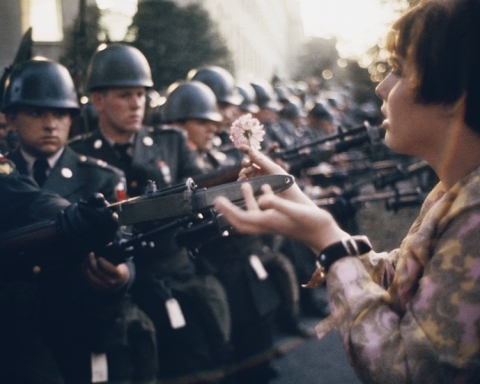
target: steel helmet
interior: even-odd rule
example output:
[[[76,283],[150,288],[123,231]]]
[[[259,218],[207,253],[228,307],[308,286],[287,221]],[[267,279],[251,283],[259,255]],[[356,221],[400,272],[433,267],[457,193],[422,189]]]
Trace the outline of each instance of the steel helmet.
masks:
[[[198,81],[177,82],[172,86],[170,86],[166,101],[163,106],[162,111],[162,120],[168,123],[179,121],[184,121],[190,119],[200,119],[218,122],[222,122],[222,117],[218,111],[215,95],[209,87]]]
[[[144,87],[148,88],[153,86],[153,83],[150,66],[145,56],[137,48],[124,44],[116,43],[107,46],[105,49],[97,51],[93,56],[87,70],[87,86],[89,91],[92,91],[104,88],[121,87]]]
[[[238,84],[237,87],[239,92],[243,99],[242,103],[240,105],[240,109],[245,112],[256,113],[259,111],[259,107],[255,104],[256,96],[255,92],[253,88],[250,84]]]
[[[305,116],[305,112],[299,102],[289,101],[285,103],[283,107],[279,113],[280,116],[286,119],[294,119],[298,118],[303,117]]]
[[[322,121],[329,121],[329,122],[333,121],[333,116],[328,110],[322,102],[316,102],[306,106],[307,112],[308,114],[317,120]]]
[[[280,107],[275,93],[272,87],[268,82],[264,81],[259,81],[255,82],[252,82],[251,85],[254,88],[256,95],[258,107],[263,108],[270,109],[275,111],[279,111]]]
[[[232,75],[226,70],[218,66],[209,65],[198,69],[192,69],[187,75],[187,81],[195,80],[203,83],[210,87],[215,94],[217,102],[231,104],[239,106],[242,102],[242,98],[235,85],[235,81]]]
[[[7,81],[7,85],[3,101],[2,112],[8,112],[14,110],[16,107],[25,106],[48,108],[68,109],[72,116],[79,115],[80,111],[76,89],[72,78],[68,70],[61,64],[45,59],[27,60],[14,68]]]
[[[278,86],[274,88],[274,90],[275,92],[279,101],[283,103],[287,103],[290,101],[289,99],[291,95],[290,91],[286,87],[282,86]]]

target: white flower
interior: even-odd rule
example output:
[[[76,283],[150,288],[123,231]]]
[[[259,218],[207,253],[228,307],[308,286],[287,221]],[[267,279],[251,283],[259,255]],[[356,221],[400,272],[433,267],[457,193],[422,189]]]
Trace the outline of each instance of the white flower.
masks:
[[[234,144],[238,148],[241,144],[245,144],[257,150],[261,148],[261,143],[265,134],[264,127],[257,119],[252,117],[251,114],[245,114],[240,117],[232,123],[230,134],[230,138]]]

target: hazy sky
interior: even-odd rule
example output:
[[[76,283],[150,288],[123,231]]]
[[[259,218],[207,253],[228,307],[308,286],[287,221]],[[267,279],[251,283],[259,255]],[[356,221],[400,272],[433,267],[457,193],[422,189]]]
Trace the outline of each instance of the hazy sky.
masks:
[[[304,23],[305,33],[309,36],[316,36],[328,38],[336,35],[338,42],[337,48],[341,56],[346,57],[359,57],[370,47],[376,44],[379,38],[384,38],[391,23],[398,17],[390,5],[382,5],[380,0],[299,0],[301,5],[302,16]]]

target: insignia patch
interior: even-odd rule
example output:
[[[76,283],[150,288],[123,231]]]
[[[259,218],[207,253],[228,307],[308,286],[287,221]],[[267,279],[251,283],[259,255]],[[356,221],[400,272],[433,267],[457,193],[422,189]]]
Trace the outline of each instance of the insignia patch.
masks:
[[[12,173],[15,168],[15,165],[10,161],[6,158],[0,155],[0,176],[4,176],[9,175]]]
[[[126,200],[127,196],[126,194],[126,190],[124,181],[122,181],[118,183],[115,190],[116,196],[117,201],[121,201]]]

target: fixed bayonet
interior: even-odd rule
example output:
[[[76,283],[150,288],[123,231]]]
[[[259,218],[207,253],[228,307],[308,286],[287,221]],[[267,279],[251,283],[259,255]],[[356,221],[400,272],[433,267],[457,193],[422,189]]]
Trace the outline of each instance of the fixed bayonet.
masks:
[[[152,192],[143,196],[120,203],[114,204],[110,206],[118,215],[120,225],[129,225],[149,221],[169,219],[181,216],[194,216],[208,211],[214,207],[214,202],[217,197],[222,196],[227,198],[235,204],[239,204],[243,202],[243,194],[241,188],[242,185],[247,183],[251,185],[255,196],[261,195],[261,187],[266,184],[270,185],[274,193],[278,193],[283,191],[290,187],[294,182],[293,176],[287,175],[268,175],[266,176],[261,176],[242,181],[233,182],[208,188],[198,188],[192,183],[191,179],[187,180],[186,187],[184,191],[178,193],[168,194]]]

